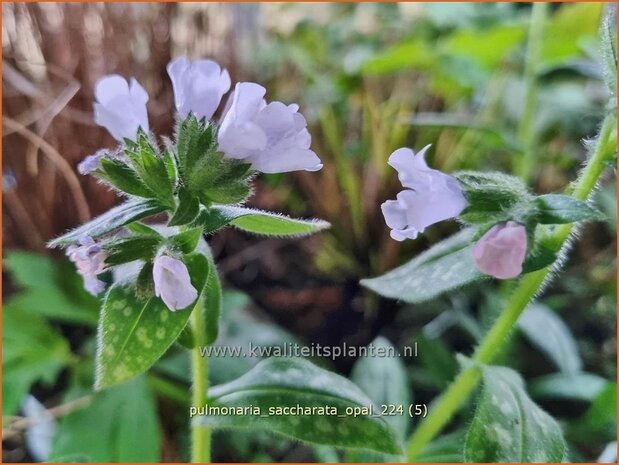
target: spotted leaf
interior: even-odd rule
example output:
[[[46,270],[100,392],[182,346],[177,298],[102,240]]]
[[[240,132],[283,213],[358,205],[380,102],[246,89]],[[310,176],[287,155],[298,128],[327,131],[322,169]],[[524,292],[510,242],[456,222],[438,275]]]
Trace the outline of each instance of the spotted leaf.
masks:
[[[124,382],[144,372],[154,364],[177,338],[186,325],[191,312],[191,308],[174,312],[170,311],[160,299],[153,296],[147,299],[137,298],[131,285],[114,284],[105,298],[100,317],[97,336],[96,375],[95,388],[100,389]]]
[[[549,462],[560,463],[566,460],[566,446],[560,426],[552,417],[531,400],[525,390],[522,378],[514,371],[508,368],[492,366],[483,366],[483,387],[477,409],[465,441],[465,462],[503,463],[508,462],[531,463],[545,463]]]
[[[225,428],[262,429],[303,441],[341,447],[372,450],[392,454],[401,454],[401,448],[396,435],[384,418],[362,409],[371,407],[372,402],[355,384],[343,377],[318,367],[303,359],[287,359],[271,358],[261,362],[243,376],[229,383],[209,389],[210,405],[221,407],[256,407],[261,411],[245,415],[204,415],[193,420]],[[319,407],[330,406],[330,411],[320,411]]]

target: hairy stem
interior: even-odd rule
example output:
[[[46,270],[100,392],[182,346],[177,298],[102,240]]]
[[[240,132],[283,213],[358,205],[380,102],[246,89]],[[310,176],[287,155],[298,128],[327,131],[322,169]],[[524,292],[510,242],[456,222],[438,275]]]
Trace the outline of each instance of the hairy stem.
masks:
[[[195,338],[196,345],[192,350],[192,369],[193,381],[192,406],[197,407],[203,407],[207,406],[208,372],[207,366],[208,359],[200,355],[200,347],[205,346],[205,334],[201,299],[199,298],[192,312],[191,319],[191,323]],[[211,458],[210,455],[210,431],[209,426],[195,422],[191,424],[192,434],[192,463],[209,463]]]
[[[533,173],[536,138],[535,137],[535,119],[538,99],[537,80],[544,26],[549,6],[546,2],[537,2],[532,5],[525,62],[524,79],[524,108],[518,131],[519,140],[522,146],[522,155],[518,161],[517,172],[526,182],[530,181]]]
[[[501,349],[506,339],[524,310],[561,266],[560,259],[555,264],[524,276],[514,291],[503,310],[474,353],[473,360],[482,363],[491,363]],[[475,366],[464,368],[433,407],[427,417],[419,426],[409,440],[407,448],[408,461],[413,463],[422,450],[442,429],[449,421],[475,388],[480,380],[479,368]],[[584,201],[588,199],[595,187],[616,144],[616,134],[612,134],[616,124],[616,118],[614,114],[605,118],[592,154],[576,183],[566,191],[575,198]],[[561,256],[569,245],[568,240],[573,229],[573,224],[560,226],[548,232]]]

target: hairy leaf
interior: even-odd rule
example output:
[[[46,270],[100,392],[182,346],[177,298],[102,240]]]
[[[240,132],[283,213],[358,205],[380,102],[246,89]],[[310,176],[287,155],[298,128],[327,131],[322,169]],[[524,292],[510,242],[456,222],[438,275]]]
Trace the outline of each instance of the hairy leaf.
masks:
[[[571,223],[584,220],[597,220],[604,219],[604,215],[593,207],[584,202],[569,196],[556,194],[549,194],[540,196],[535,199],[535,203],[538,207],[538,211],[535,217],[537,221],[542,224],[562,224]]]
[[[530,399],[525,390],[522,378],[514,371],[505,367],[483,366],[483,387],[478,406],[468,432],[465,444],[465,462],[517,462],[524,463],[561,462],[566,459],[566,446],[561,429],[557,422]]]
[[[106,253],[105,263],[109,266],[114,266],[140,259],[147,261],[151,261],[162,238],[149,235],[135,235],[106,243],[104,246]]]
[[[429,300],[441,294],[469,283],[484,279],[484,276],[473,263],[471,239],[472,231],[465,229],[459,233],[436,244],[427,251],[405,264],[379,277],[360,280],[362,285],[385,297],[399,299],[411,303],[417,303]]]
[[[227,384],[215,387],[209,391],[210,405],[224,407],[258,406],[261,415],[219,415],[205,416],[194,419],[219,427],[230,427],[254,429],[264,429],[303,441],[349,448],[359,448],[394,454],[401,454],[401,447],[395,434],[384,419],[379,416],[360,415],[356,417],[344,414],[346,407],[367,407],[373,403],[360,389],[347,379],[318,367],[303,359],[267,359],[239,378]],[[295,415],[277,414],[277,408],[288,407],[294,408],[298,405],[304,407],[333,406],[337,411],[337,415]]]
[[[102,178],[121,191],[128,194],[146,198],[152,198],[156,196],[143,182],[132,168],[124,163],[118,160],[107,158],[101,158],[101,170],[97,172],[97,175]]]
[[[303,220],[290,218],[279,214],[241,207],[220,205],[214,205],[200,216],[205,233],[211,233],[229,224],[248,232],[256,234],[274,236],[298,236],[310,234],[331,227],[328,222],[320,220]]]
[[[134,221],[162,212],[165,208],[157,202],[152,200],[136,200],[132,199],[116,207],[73,230],[51,241],[47,246],[52,247],[66,246],[77,243],[80,237],[85,236],[89,236],[96,238],[112,232]]]
[[[183,225],[191,222],[195,219],[199,212],[200,206],[198,198],[191,194],[187,189],[181,188],[178,195],[178,205],[172,217],[167,224],[170,226],[174,226]]]
[[[147,299],[139,299],[130,285],[115,284],[110,289],[105,299],[100,318],[97,337],[97,353],[96,358],[97,374],[95,386],[100,389],[124,382],[142,373],[152,366],[167,350],[184,328],[191,313],[191,308],[171,312],[160,299],[154,296]]]

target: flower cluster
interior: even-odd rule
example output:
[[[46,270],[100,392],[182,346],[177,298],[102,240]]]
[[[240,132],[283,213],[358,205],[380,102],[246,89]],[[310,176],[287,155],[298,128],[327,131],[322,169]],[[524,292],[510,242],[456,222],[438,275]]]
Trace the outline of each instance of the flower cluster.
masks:
[[[306,128],[307,122],[299,112],[296,104],[288,105],[275,101],[267,104],[264,98],[267,90],[255,83],[243,82],[237,84],[224,110],[219,127],[218,140],[219,148],[227,157],[251,163],[253,169],[267,173],[279,173],[299,170],[318,171],[322,166],[317,154],[310,149],[311,137]],[[185,57],[172,60],[167,67],[173,87],[176,107],[179,117],[184,118],[191,113],[196,117],[208,120],[214,115],[231,84],[230,77],[227,71],[211,60],[198,60],[191,62]],[[96,123],[106,128],[114,138],[121,142],[125,139],[136,141],[139,127],[147,133],[149,127],[146,107],[148,95],[141,85],[133,78],[129,84],[122,76],[112,75],[101,78],[96,84],[95,95],[97,101],[94,105]]]
[[[441,221],[458,217],[468,205],[464,190],[456,178],[428,167],[424,157],[426,152],[430,146],[426,146],[416,154],[410,148],[400,148],[392,153],[388,162],[398,173],[398,178],[405,189],[398,194],[395,200],[389,200],[383,203],[381,207],[386,223],[391,229],[391,237],[395,240],[416,239],[419,233],[423,233],[426,227]],[[513,221],[495,225],[480,238],[473,249],[474,264],[484,273],[500,279],[512,279],[521,273],[527,250],[527,232],[523,225]]]
[[[190,226],[202,209],[208,209],[212,202],[239,203],[251,192],[247,184],[252,172],[276,173],[300,170],[316,171],[322,168],[321,159],[310,149],[311,140],[306,121],[295,104],[289,105],[276,101],[267,104],[265,87],[249,82],[237,83],[218,121],[213,119],[232,83],[228,72],[212,60],[191,60],[181,57],[171,61],[167,67],[174,94],[174,101],[179,120],[177,142],[171,152],[176,159],[172,166],[159,151],[149,133],[147,106],[149,95],[135,78],[128,80],[118,75],[107,75],[98,80],[95,87],[94,120],[122,144],[120,150],[113,156],[103,149],[85,158],[77,167],[81,174],[93,173],[125,194],[154,199],[173,214],[169,226],[185,225]],[[173,311],[186,308],[195,302],[200,292],[191,284],[191,276],[180,251],[164,241],[154,245],[153,254],[138,258],[152,264],[152,281],[155,294]],[[106,248],[123,247],[122,240],[112,239],[102,246],[88,236],[68,248],[67,253],[82,275],[88,291],[97,295],[106,287],[96,276],[105,270]],[[135,259],[137,252],[129,247],[125,252],[107,255],[109,261],[123,262],[121,255]],[[141,244],[148,244],[152,237],[143,240]]]

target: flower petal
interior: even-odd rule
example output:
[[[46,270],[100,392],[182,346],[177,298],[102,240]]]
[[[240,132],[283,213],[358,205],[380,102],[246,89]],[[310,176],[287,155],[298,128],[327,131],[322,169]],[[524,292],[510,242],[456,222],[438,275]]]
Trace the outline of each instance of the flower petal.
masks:
[[[518,223],[511,221],[510,222],[498,224],[494,226],[480,238],[473,250],[473,256],[476,266],[484,273],[499,279],[510,279],[516,277],[522,273],[522,266],[526,255],[527,247],[527,233],[525,227]]]

